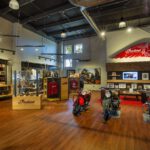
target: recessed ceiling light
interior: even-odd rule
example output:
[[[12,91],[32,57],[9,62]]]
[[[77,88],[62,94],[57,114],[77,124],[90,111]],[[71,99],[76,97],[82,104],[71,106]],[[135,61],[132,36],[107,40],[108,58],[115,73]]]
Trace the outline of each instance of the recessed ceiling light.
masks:
[[[35,51],[39,51],[39,49],[37,48],[35,48]]]
[[[127,30],[128,33],[131,33],[133,29],[131,28],[133,27],[128,27]]]
[[[24,49],[22,48],[19,50],[24,51]]]
[[[103,37],[107,34],[105,33],[107,32],[103,31],[99,34]]]

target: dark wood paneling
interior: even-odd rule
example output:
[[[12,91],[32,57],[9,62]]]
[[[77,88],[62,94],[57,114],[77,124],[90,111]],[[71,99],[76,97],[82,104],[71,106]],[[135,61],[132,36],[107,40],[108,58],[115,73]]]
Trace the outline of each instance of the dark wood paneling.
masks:
[[[107,63],[106,66],[107,72],[110,71],[150,71],[150,62],[132,62],[130,63]]]

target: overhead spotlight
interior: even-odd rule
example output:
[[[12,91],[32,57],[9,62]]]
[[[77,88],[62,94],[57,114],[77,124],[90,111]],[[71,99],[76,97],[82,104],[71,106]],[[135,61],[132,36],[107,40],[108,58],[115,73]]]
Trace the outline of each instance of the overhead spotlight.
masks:
[[[24,51],[23,47],[22,49],[21,47],[20,51]]]
[[[107,34],[105,33],[107,32],[103,31],[100,33],[101,37],[103,37]]]
[[[122,17],[121,20],[119,23],[119,28],[125,28],[126,27],[126,23]]]
[[[127,30],[128,33],[131,33],[133,29],[132,27],[128,27]]]
[[[17,0],[10,0],[9,5],[10,8],[16,10],[20,9],[19,8],[19,4]]]
[[[68,35],[64,32],[61,33],[61,38],[64,38]]]
[[[35,48],[35,51],[39,51],[39,49],[37,48]]]

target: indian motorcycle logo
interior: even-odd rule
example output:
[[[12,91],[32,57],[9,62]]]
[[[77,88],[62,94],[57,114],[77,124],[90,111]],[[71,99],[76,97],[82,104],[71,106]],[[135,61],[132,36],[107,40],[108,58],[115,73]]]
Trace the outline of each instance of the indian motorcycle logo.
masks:
[[[27,100],[22,99],[17,103],[20,104],[31,104],[35,103],[35,101]]]
[[[128,49],[121,52],[114,57],[115,58],[125,58],[130,57],[128,58],[135,57],[150,57],[150,43],[143,43],[136,45]]]
[[[144,48],[142,49],[129,49],[125,51],[127,52],[125,52],[127,55],[133,53],[131,54],[135,53],[136,55],[136,53],[141,54],[141,55],[146,57],[150,57],[150,49]]]

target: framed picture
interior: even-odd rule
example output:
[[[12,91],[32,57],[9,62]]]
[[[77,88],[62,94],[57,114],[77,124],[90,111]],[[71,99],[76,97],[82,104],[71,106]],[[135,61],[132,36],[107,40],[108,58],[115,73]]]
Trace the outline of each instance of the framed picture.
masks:
[[[126,87],[126,83],[119,83],[119,88],[125,89]]]
[[[138,84],[134,83],[132,84],[131,85],[132,90],[133,89],[137,89],[137,85]]]
[[[67,70],[67,76],[70,77],[74,75],[75,74],[75,70]]]
[[[142,80],[149,80],[149,73],[142,73]]]
[[[114,83],[109,83],[109,88],[114,88],[114,86],[115,88]]]
[[[101,69],[99,68],[87,68],[89,69],[85,68],[78,68],[78,71],[83,78],[84,79],[84,83],[87,84],[100,84],[101,82]]]
[[[150,88],[150,84],[145,84],[143,85],[145,90],[149,90]]]

